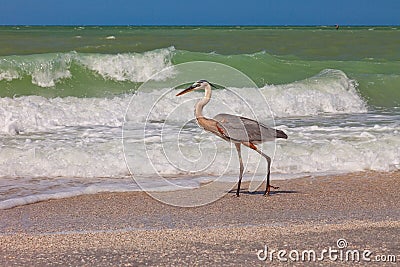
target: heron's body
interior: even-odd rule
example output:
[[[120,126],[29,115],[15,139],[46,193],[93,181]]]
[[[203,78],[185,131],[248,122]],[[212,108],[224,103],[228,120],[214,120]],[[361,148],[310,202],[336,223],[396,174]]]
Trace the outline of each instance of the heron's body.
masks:
[[[202,112],[204,107],[211,99],[211,86],[206,80],[200,80],[185,90],[178,94],[178,96],[191,91],[205,88],[205,96],[195,105],[195,116],[199,125],[206,130],[213,133],[227,141],[235,143],[236,148],[238,152],[240,167],[240,173],[236,195],[239,196],[240,186],[244,168],[241,155],[241,145],[244,145],[256,151],[264,157],[266,158],[268,164],[267,183],[265,193],[267,196],[270,191],[270,187],[277,188],[270,185],[270,171],[271,159],[254,145],[280,138],[286,139],[287,135],[283,131],[274,129],[256,121],[248,118],[229,114],[218,114],[212,119],[204,117]]]

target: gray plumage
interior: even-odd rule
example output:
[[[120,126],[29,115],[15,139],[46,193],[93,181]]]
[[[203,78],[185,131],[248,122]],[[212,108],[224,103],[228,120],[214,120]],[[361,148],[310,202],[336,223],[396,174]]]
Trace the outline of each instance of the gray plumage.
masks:
[[[254,144],[258,144],[269,141],[272,141],[277,138],[287,138],[287,135],[283,131],[274,129],[267,126],[254,120],[247,118],[239,116],[228,114],[217,114],[213,119],[217,121],[223,130],[232,142],[251,142]]]

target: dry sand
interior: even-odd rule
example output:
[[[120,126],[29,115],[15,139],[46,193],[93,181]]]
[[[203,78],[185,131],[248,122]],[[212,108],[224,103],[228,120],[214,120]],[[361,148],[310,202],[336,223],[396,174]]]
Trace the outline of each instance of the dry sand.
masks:
[[[170,206],[156,201],[143,192],[123,193],[107,193],[47,201],[0,211],[0,266],[35,266],[54,265],[117,266],[164,265],[183,266],[263,266],[271,264],[270,260],[260,261],[256,253],[267,246],[269,250],[303,251],[314,250],[319,258],[323,249],[338,249],[336,240],[344,238],[349,246],[342,249],[344,253],[348,250],[373,251],[369,258],[373,261],[365,263],[361,258],[360,265],[394,266],[396,264],[377,262],[376,256],[387,256],[385,260],[400,261],[400,195],[398,191],[400,183],[400,172],[386,173],[369,172],[335,176],[274,181],[274,185],[281,186],[269,197],[263,197],[262,190],[249,194],[244,183],[241,197],[235,198],[233,192],[211,204],[195,208],[183,208]],[[308,262],[307,265],[348,264],[344,258],[331,261],[326,253],[323,261]],[[279,260],[276,252],[273,256],[273,264],[288,264]],[[305,264],[301,261],[293,262],[286,256],[290,263]]]

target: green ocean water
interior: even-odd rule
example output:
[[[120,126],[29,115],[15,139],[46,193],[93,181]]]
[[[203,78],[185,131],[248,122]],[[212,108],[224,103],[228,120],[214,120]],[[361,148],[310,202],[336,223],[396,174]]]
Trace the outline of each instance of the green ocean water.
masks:
[[[172,65],[196,60],[220,62],[238,69],[254,80],[258,86],[286,84],[312,77],[325,69],[335,69],[343,71],[349,78],[355,80],[360,94],[371,106],[382,107],[395,107],[400,105],[400,27],[341,27],[338,31],[333,27],[134,27],[56,27],[2,26],[0,30],[0,97],[28,95],[55,96],[101,97],[135,91],[139,85],[153,74],[165,67]]]

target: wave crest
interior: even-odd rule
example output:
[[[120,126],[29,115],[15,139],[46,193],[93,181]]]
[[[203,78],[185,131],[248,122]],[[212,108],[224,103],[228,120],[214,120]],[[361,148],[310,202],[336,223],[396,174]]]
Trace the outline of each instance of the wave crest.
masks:
[[[213,99],[206,108],[206,113],[212,116],[222,112],[244,115],[248,112],[247,107],[243,102],[232,99],[229,90],[235,91],[246,99],[254,110],[264,110],[266,103],[270,106],[273,115],[278,117],[305,116],[327,113],[362,113],[367,112],[365,101],[357,94],[356,82],[350,79],[341,70],[325,70],[320,73],[305,80],[283,85],[267,85],[260,89],[267,102],[260,101],[251,101],[259,96],[254,94],[254,88],[231,88],[227,90],[214,90]],[[0,98],[1,107],[8,107],[0,109],[0,132],[11,134],[22,132],[46,131],[61,126],[79,126],[102,125],[113,127],[120,127],[123,123],[125,110],[132,95],[121,95],[110,98],[84,98],[70,97],[49,99],[41,96],[26,96],[14,98]],[[129,114],[126,118],[142,124],[146,119],[149,111],[161,92],[154,92],[146,93],[142,92],[133,95],[134,116]],[[167,95],[165,101],[161,101],[157,107],[159,111],[155,113],[153,120],[163,120],[165,115],[173,111],[174,107],[171,103],[179,102],[174,93]],[[171,120],[178,122],[184,122],[193,118],[193,107],[191,102],[184,106],[185,110]],[[222,110],[220,103],[225,103],[229,110]],[[199,92],[199,96],[203,95]]]
[[[137,82],[143,82],[149,79],[155,74],[168,67],[172,66],[171,60],[175,49],[170,47],[142,53],[126,53],[113,55],[109,54],[91,54],[72,52],[67,53],[9,56],[0,59],[0,81],[4,80],[9,82],[13,80],[30,77],[32,84],[45,88],[52,87],[66,79],[73,78],[72,71],[75,65],[80,72],[84,72],[88,70],[95,73],[103,78],[107,80]],[[169,72],[164,72],[166,77],[156,77],[159,79],[165,78],[169,75],[174,75],[172,70]]]
[[[103,55],[99,54],[83,55],[79,56],[79,62],[89,69],[101,75],[103,78],[118,81],[145,82],[155,74],[172,65],[171,61],[174,48],[170,47],[171,48],[162,49],[146,52],[141,54],[137,53],[131,53],[112,55]],[[168,76],[162,77],[157,76],[157,79],[163,79],[168,77],[173,72],[164,72]]]
[[[344,72],[340,70],[329,69],[325,69],[318,74],[310,78],[300,81],[288,84],[280,85],[266,85],[261,89],[269,104],[274,115],[279,117],[296,116],[305,116],[314,115],[322,113],[363,113],[367,111],[367,105],[357,92],[357,82],[348,78]]]

